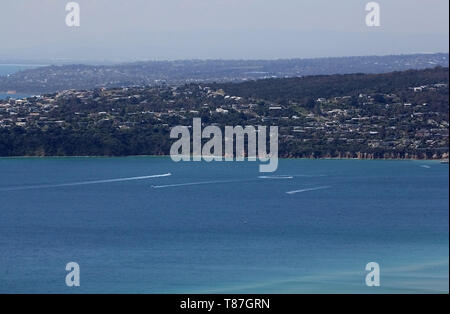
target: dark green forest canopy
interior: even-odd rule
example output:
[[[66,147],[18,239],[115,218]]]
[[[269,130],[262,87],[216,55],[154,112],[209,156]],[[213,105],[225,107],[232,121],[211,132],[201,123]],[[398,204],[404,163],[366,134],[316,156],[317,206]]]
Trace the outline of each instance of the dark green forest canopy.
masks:
[[[224,89],[227,93],[243,97],[248,97],[267,100],[283,104],[287,104],[291,101],[296,102],[307,99],[316,99],[322,97],[356,96],[362,93],[370,94],[381,93],[386,94],[398,92],[413,86],[418,86],[437,83],[443,83],[448,84],[449,78],[449,68],[438,67],[433,69],[419,70],[412,70],[400,72],[395,72],[383,74],[356,74],[311,76],[295,78],[277,79],[270,79],[246,82],[238,84],[229,83],[212,85],[213,87]]]

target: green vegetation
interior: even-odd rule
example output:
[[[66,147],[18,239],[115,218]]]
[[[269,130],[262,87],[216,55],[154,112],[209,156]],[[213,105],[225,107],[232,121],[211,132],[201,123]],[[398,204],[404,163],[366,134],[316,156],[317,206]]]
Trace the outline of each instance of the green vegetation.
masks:
[[[204,124],[227,125],[278,125],[280,133],[280,157],[396,158],[448,158],[449,111],[448,68],[439,68],[371,75],[358,74],[263,80],[240,83],[215,83],[189,84],[178,87],[165,86],[100,89],[85,91],[69,91],[21,100],[0,100],[0,156],[116,156],[139,155],[168,155],[172,141],[169,137],[171,127],[177,125],[191,125],[193,117],[201,117]]]

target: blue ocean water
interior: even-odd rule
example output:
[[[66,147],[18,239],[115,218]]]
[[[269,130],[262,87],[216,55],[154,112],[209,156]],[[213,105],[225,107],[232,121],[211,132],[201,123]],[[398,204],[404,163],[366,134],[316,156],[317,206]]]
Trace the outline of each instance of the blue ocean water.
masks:
[[[258,163],[173,163],[170,158],[134,157],[128,158],[0,158],[0,293],[315,293],[449,293],[449,166],[427,161],[291,160],[281,160],[279,170],[272,176],[258,174]],[[65,265],[76,261],[81,267],[81,286],[69,288],[65,284]],[[381,266],[381,287],[365,286],[365,265],[375,261]]]
[[[34,95],[26,94],[20,94],[22,93],[14,94],[0,93],[0,100],[3,99],[11,98],[14,99],[21,99],[31,97]]]

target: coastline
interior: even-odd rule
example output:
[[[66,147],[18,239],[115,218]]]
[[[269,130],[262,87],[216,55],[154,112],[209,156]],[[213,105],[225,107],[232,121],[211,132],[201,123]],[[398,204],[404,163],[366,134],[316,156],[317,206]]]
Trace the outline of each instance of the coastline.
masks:
[[[116,159],[123,158],[121,159],[130,158],[170,158],[170,155],[130,155],[126,156],[0,156],[0,160],[3,159],[72,159],[86,159],[90,158],[95,159]],[[346,157],[339,158],[335,157],[307,158],[285,157],[279,157],[278,160],[341,160],[370,161],[412,161],[435,162],[441,162],[448,161],[448,159],[434,159],[412,158],[344,158]]]

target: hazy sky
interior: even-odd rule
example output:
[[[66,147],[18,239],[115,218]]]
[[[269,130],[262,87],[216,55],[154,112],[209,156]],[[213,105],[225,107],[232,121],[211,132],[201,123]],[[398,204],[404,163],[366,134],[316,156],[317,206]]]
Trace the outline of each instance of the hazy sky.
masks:
[[[81,27],[68,28],[65,23],[66,12],[65,7],[69,0],[0,0],[0,59],[69,59],[74,61],[93,60],[127,61],[149,59],[159,59],[224,58],[228,59],[285,58],[412,53],[421,52],[448,52],[449,40],[449,0],[377,0],[381,7],[381,28],[368,28],[365,23],[365,4],[370,1],[358,0],[78,0],[81,10]]]

